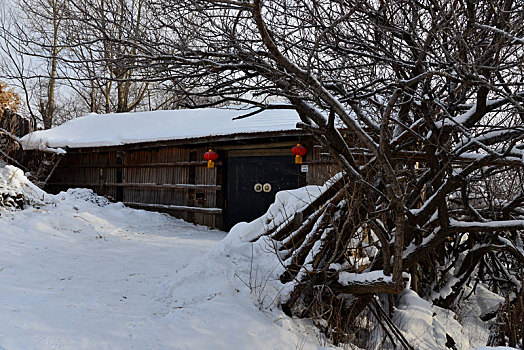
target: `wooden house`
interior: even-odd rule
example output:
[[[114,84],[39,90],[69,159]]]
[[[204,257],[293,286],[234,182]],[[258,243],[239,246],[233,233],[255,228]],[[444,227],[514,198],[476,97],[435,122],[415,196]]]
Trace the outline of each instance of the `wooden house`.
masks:
[[[32,133],[21,139],[25,150],[62,148],[67,151],[49,179],[46,190],[53,193],[77,187],[93,189],[97,193],[136,208],[162,211],[195,223],[227,230],[239,221],[250,221],[263,214],[274,200],[276,192],[313,184],[322,184],[331,174],[331,161],[310,134],[296,128],[299,118],[294,110],[268,110],[248,118],[234,119],[245,114],[245,110],[223,109],[195,109],[185,110],[99,115],[93,114],[73,120],[53,129]],[[295,157],[290,150],[299,143],[308,149],[302,164],[295,164]],[[211,149],[219,155],[211,169],[203,155]]]

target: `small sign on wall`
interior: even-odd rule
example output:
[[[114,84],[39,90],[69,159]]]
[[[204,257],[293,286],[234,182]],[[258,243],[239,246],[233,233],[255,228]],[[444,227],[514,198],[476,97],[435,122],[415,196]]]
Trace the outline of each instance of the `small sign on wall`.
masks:
[[[309,169],[308,166],[309,165],[303,165],[305,164],[301,165],[301,172],[307,173]]]

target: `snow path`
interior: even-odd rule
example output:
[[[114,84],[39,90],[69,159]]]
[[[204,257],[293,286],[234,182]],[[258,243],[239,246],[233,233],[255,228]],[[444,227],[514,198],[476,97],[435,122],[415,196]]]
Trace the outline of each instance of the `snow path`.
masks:
[[[21,211],[0,210],[0,350],[53,349],[163,349],[197,350],[294,349],[312,350],[329,348],[319,345],[318,337],[307,322],[290,319],[277,308],[261,308],[257,298],[270,302],[269,271],[275,271],[273,254],[257,251],[265,247],[256,247],[257,254],[266,258],[252,268],[253,252],[250,243],[241,243],[223,232],[193,225],[165,215],[127,208],[120,203],[112,204],[84,189],[76,189],[54,196],[46,195],[46,205]]]
[[[163,317],[166,312],[163,299],[169,287],[166,281],[194,258],[204,254],[226,235],[222,232],[192,225],[164,215],[129,209],[117,204],[102,207],[88,201],[65,197],[56,204],[38,209],[31,208],[20,212],[0,212],[0,349],[112,349],[116,348],[135,349],[159,349],[176,348],[176,340],[168,335],[173,333],[174,322]]]
[[[251,240],[260,235],[270,222],[279,225],[285,218],[282,214],[299,211],[318,189],[306,188],[277,194],[277,200],[263,217],[250,223],[239,223],[228,234],[189,224],[166,215],[127,208],[120,204],[113,204],[85,189],[70,190],[55,196],[46,194],[31,184],[15,167],[0,167],[0,194],[22,195],[35,206],[22,211],[10,211],[0,208],[0,350],[51,349],[84,349],[277,350],[290,349],[313,350],[334,348],[318,344],[326,344],[307,320],[290,319],[277,307],[287,295],[279,279],[284,268],[276,257],[273,244],[264,237],[251,244]],[[500,297],[481,289],[468,300],[471,305],[463,307],[459,319],[467,320],[465,325],[460,324],[452,312],[434,307],[410,290],[405,291],[395,314],[403,332],[417,349],[442,349],[448,332],[456,340],[458,349],[467,349],[485,344],[488,325],[474,321],[479,315],[501,303]]]

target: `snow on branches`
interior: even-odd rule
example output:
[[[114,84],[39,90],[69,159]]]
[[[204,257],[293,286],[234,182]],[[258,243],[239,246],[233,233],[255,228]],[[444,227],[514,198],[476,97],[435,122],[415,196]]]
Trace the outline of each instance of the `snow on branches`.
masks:
[[[173,82],[171,89],[186,96],[204,97],[211,105],[236,100],[254,105],[254,111],[272,108],[270,101],[288,101],[302,118],[299,126],[314,134],[332,156],[344,178],[304,213],[300,227],[284,225],[267,233],[277,244],[286,271],[280,279],[291,291],[282,308],[295,316],[321,318],[340,333],[329,335],[335,342],[347,339],[351,322],[340,324],[341,319],[352,320],[369,305],[373,294],[395,295],[405,287],[404,273],[409,272],[411,287],[423,296],[440,295],[434,302],[451,309],[463,296],[464,286],[481,283],[499,294],[513,296],[522,294],[521,273],[523,267],[522,240],[524,224],[524,187],[523,180],[524,138],[523,74],[524,46],[522,39],[524,14],[519,1],[443,1],[436,7],[432,1],[348,2],[291,0],[275,1],[183,1],[151,0],[147,5],[156,18],[151,27],[135,33],[136,55],[126,61],[149,69],[143,80]],[[377,272],[392,278],[370,281],[358,286],[340,282],[340,275]]]

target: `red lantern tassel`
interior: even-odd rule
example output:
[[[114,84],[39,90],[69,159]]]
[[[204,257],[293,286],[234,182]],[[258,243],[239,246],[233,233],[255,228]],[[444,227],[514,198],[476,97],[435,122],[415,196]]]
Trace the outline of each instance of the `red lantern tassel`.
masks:
[[[302,164],[302,156],[306,155],[307,151],[307,149],[299,144],[296,145],[298,146],[293,147],[291,151],[295,156],[295,164]]]
[[[214,168],[214,160],[215,162],[218,158],[218,154],[211,149],[209,149],[209,151],[204,154],[204,158],[208,161],[207,166],[207,168]]]

